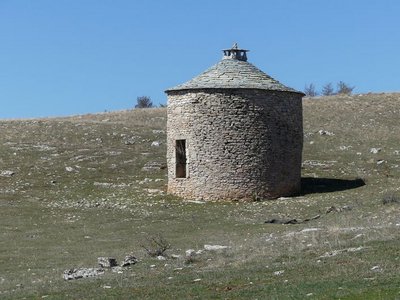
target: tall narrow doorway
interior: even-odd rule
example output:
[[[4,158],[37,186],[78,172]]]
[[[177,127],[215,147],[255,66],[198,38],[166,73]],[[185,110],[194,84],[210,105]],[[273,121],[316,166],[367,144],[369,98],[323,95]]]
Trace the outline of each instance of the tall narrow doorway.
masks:
[[[187,176],[186,167],[187,163],[186,150],[186,140],[182,139],[184,140],[176,140],[176,146],[175,144],[176,154],[176,178],[186,178]]]

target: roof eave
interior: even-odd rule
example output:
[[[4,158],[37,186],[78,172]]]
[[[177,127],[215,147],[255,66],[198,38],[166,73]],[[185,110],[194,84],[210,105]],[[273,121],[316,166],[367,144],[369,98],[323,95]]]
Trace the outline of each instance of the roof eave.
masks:
[[[298,94],[302,95],[303,98],[305,95],[304,93],[293,89],[273,89],[269,88],[251,87],[185,87],[183,88],[171,88],[164,91],[167,95],[171,92],[185,91],[204,90],[259,90],[275,92],[285,92]]]

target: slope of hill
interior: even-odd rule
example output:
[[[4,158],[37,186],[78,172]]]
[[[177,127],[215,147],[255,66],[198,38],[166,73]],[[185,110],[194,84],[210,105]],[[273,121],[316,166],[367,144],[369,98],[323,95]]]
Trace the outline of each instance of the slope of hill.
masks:
[[[166,194],[165,145],[166,109],[146,109],[60,118],[0,121],[0,235],[0,298],[44,297],[101,298],[111,297],[162,298],[264,298],[303,298],[310,296],[317,298],[395,298],[400,296],[400,233],[400,121],[400,94],[369,94],[304,99],[303,195],[297,197],[249,203],[206,203],[185,201]],[[93,267],[101,256],[115,256],[119,261],[130,252],[140,259],[138,264],[96,277],[67,282],[62,279],[63,271],[70,268]],[[171,244],[165,261],[150,257],[141,246],[151,244],[147,238],[160,235]],[[205,244],[229,246],[223,250],[203,251],[185,258],[186,249],[203,250]],[[263,223],[271,219],[297,222],[285,225]]]

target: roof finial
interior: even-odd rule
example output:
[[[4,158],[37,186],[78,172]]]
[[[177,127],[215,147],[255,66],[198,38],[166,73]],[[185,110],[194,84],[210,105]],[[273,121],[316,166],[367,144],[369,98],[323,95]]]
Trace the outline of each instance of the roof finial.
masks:
[[[242,61],[247,61],[247,57],[246,52],[250,51],[248,50],[241,49],[237,46],[239,45],[235,42],[232,47],[231,49],[224,49],[223,52],[224,54],[223,59],[234,59]]]

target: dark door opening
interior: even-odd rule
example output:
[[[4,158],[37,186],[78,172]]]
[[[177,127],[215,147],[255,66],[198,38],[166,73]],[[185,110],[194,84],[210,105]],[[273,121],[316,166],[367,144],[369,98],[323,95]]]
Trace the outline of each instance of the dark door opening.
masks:
[[[175,144],[176,154],[176,178],[186,178],[186,166],[187,162],[186,153],[186,140],[176,140],[176,146]]]

